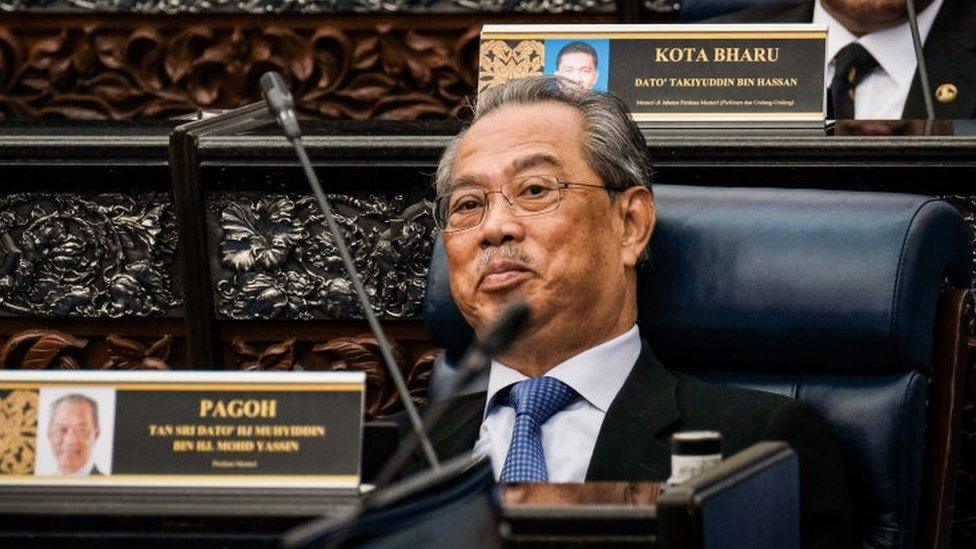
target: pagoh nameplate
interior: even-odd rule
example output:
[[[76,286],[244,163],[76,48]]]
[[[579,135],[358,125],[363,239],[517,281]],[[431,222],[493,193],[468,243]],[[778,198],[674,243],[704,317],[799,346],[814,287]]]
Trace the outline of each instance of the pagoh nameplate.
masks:
[[[126,372],[0,371],[0,485],[37,485],[204,486],[353,488],[359,485],[365,374],[361,372]]]
[[[637,122],[743,123],[808,126],[816,122],[822,125],[825,117],[824,68],[826,26],[814,24],[792,24],[784,25],[485,25],[481,35],[479,92],[513,78],[549,74],[579,86],[611,92],[623,99]]]

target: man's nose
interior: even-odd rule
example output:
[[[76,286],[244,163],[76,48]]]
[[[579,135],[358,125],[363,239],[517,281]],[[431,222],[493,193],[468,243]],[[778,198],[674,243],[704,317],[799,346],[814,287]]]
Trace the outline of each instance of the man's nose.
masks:
[[[524,236],[523,218],[514,215],[513,208],[501,194],[494,194],[489,197],[488,206],[481,224],[482,240],[483,247],[500,245],[510,240],[520,241]]]

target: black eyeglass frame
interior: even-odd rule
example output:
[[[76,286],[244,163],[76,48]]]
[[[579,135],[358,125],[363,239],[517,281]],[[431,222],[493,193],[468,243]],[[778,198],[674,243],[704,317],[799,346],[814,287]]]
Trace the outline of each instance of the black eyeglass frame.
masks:
[[[438,213],[440,209],[439,204],[446,198],[458,190],[454,190],[437,196],[433,202],[433,216],[437,229],[444,233],[453,233],[466,231],[478,227],[484,220],[487,213],[491,207],[491,203],[488,197],[492,194],[500,194],[511,210],[515,217],[530,217],[547,214],[557,210],[561,204],[565,191],[574,187],[602,189],[606,191],[612,199],[618,191],[603,185],[560,181],[556,177],[540,176],[535,175],[524,178],[541,177],[554,180],[558,185],[557,189],[559,193],[558,199],[551,208],[536,212],[524,213],[517,213],[514,209],[515,203],[500,190],[488,191],[484,189],[479,189],[484,193],[485,207],[479,220],[471,226],[459,229],[447,229],[447,220],[442,220]]]

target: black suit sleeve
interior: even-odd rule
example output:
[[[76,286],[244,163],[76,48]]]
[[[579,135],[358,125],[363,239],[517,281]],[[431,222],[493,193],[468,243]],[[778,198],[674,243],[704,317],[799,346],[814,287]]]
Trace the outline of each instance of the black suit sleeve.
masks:
[[[799,402],[792,402],[782,406],[771,418],[763,433],[763,439],[787,442],[798,455],[800,474],[801,506],[801,535],[804,548],[851,547],[855,544],[854,513],[841,452],[827,424],[818,413],[808,406]]]

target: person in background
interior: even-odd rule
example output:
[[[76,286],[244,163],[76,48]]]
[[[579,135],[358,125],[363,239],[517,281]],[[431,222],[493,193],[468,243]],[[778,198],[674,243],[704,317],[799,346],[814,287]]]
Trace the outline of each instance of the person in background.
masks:
[[[826,52],[825,82],[828,99],[828,119],[921,119],[927,117],[909,25],[905,0],[809,0],[800,4],[766,4],[712,19],[707,23],[823,23],[829,27]],[[936,118],[943,119],[976,119],[976,2],[969,0],[914,0]]]

